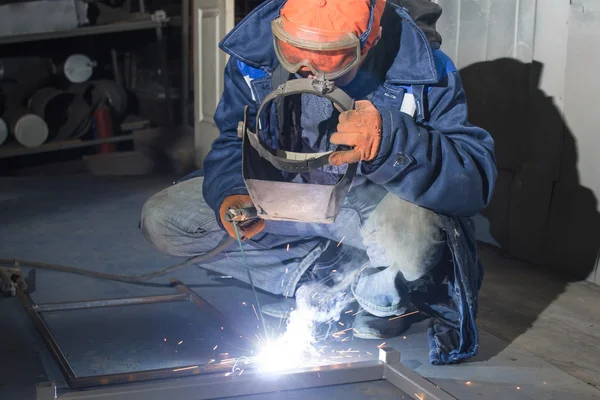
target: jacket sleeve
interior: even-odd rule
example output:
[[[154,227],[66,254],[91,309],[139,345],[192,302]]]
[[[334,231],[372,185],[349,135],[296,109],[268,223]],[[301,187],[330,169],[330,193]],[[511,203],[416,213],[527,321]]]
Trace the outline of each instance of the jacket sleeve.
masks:
[[[471,125],[468,121],[466,97],[458,72],[454,69],[448,73],[437,85],[431,87],[426,95],[429,113],[429,117],[425,125],[418,125],[411,116],[396,109],[377,107],[382,116],[382,140],[379,153],[374,161],[360,163],[360,173],[373,182],[383,185],[390,192],[410,202],[448,216],[473,216],[488,205],[492,195],[497,175],[493,140],[488,132],[481,128]]]
[[[213,143],[203,165],[205,176],[203,186],[203,195],[206,202],[214,210],[220,225],[220,219],[218,214],[219,208],[226,196],[238,194],[248,194],[242,175],[242,141],[237,135],[237,124],[244,119],[244,106],[249,105],[249,119],[251,124],[256,114],[256,104],[253,100],[250,88],[240,68],[241,64],[231,56],[225,68],[224,81],[224,90],[214,116],[214,120],[219,130],[220,134]]]

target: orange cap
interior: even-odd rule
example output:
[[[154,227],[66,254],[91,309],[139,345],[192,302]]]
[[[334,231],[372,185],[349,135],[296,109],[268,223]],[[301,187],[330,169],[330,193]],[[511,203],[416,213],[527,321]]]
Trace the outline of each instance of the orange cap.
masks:
[[[371,4],[374,0],[288,0],[282,8],[279,14],[295,24],[327,31],[353,33],[360,38],[369,28],[371,17]],[[362,40],[362,53],[364,54],[369,50],[378,34],[381,19],[385,6],[386,0],[376,0],[370,34],[366,40]]]

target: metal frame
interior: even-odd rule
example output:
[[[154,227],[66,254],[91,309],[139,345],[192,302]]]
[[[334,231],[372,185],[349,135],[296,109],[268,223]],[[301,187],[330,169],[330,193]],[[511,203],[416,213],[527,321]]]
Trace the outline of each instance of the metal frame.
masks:
[[[239,335],[239,329],[221,313],[181,282],[171,278],[171,285],[179,292],[179,294],[83,301],[41,304],[35,304],[28,294],[23,290],[17,288],[16,294],[24,306],[36,328],[44,340],[51,354],[55,360],[66,382],[71,389],[91,388],[117,384],[149,381],[158,379],[175,378],[194,375],[229,371],[231,367],[215,363],[211,364],[207,363],[198,365],[140,371],[135,372],[89,376],[78,376],[72,368],[42,317],[41,313],[45,312],[136,305],[186,301],[190,301],[198,307],[220,321],[224,328]]]
[[[386,380],[411,398],[421,400],[450,400],[456,398],[400,363],[400,352],[392,348],[379,348],[379,360],[331,365],[284,372],[276,375],[261,374],[250,367],[245,374],[239,373],[231,374],[231,366],[214,363],[114,374],[91,376],[77,376],[53,336],[40,313],[46,312],[173,302],[190,301],[198,307],[220,321],[223,326],[239,334],[239,329],[221,313],[180,281],[171,278],[171,285],[180,293],[165,295],[40,304],[35,304],[24,287],[18,286],[16,293],[49,349],[68,385],[68,389],[59,389],[54,382],[40,382],[36,386],[37,400],[61,399],[66,400],[147,400],[173,398],[180,400],[202,400],[294,390],[346,384]]]
[[[380,360],[332,365],[322,367],[291,371],[276,376],[262,375],[254,372],[241,375],[209,375],[167,380],[148,383],[122,385],[82,391],[60,391],[51,381],[37,384],[37,400],[150,400],[171,398],[181,400],[202,400],[268,393],[355,383],[387,380],[410,398],[422,400],[451,400],[456,398],[401,364],[399,351],[391,348],[381,348],[379,356]]]

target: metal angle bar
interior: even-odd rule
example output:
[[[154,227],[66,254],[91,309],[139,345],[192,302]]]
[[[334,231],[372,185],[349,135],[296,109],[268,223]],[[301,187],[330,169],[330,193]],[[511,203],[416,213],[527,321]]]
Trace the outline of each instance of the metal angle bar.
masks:
[[[224,315],[214,307],[210,304],[179,280],[172,278],[170,281],[172,285],[181,293],[189,295],[191,300],[196,306],[202,310],[207,312],[217,319],[225,326],[229,326],[233,331],[238,333],[240,332],[237,326]]]
[[[173,379],[147,383],[126,385],[81,391],[73,391],[66,393],[59,393],[57,399],[64,400],[154,400],[169,398],[185,400],[187,399],[200,400],[216,399],[236,396],[249,395],[327,386],[383,380],[384,363],[377,361],[369,361],[356,363],[341,364],[288,372],[277,376],[261,375],[254,373],[227,375],[200,376],[178,379]]]
[[[200,375],[213,375],[216,373],[223,373],[231,371],[232,367],[229,365],[203,363],[196,365],[150,370],[120,373],[104,375],[77,377],[70,380],[69,386],[73,389],[87,389],[102,388],[111,385],[118,385],[170,379],[170,380],[185,377]]]
[[[60,370],[68,384],[70,385],[71,381],[78,378],[64,355],[60,349],[56,341],[40,315],[34,308],[34,304],[28,295],[18,288],[17,292],[17,296],[22,303],[25,309],[29,315],[36,328],[44,340],[51,354],[57,363]]]
[[[162,295],[139,297],[108,299],[86,301],[66,302],[41,304],[33,305],[33,308],[38,312],[44,312],[96,308],[121,306],[162,303],[185,301],[190,301],[190,296],[186,294],[180,293],[181,294]]]
[[[456,400],[456,398],[451,395],[421,376],[398,362],[390,364],[386,363],[384,369],[384,378],[392,384],[409,395],[414,398],[432,400]]]

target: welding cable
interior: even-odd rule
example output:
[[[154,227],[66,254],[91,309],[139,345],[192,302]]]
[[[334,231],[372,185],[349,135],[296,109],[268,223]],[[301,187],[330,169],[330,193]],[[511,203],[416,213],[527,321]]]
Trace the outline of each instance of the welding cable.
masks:
[[[52,264],[33,261],[14,259],[0,259],[0,264],[19,266],[25,266],[34,268],[50,270],[74,274],[107,280],[134,283],[139,282],[166,275],[181,269],[201,263],[211,259],[221,253],[237,241],[229,237],[226,241],[206,253],[193,257],[181,263],[173,265],[167,268],[139,275],[127,276],[104,273],[78,268],[66,266],[58,264]]]

